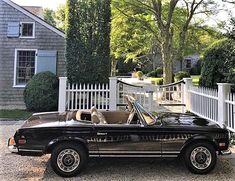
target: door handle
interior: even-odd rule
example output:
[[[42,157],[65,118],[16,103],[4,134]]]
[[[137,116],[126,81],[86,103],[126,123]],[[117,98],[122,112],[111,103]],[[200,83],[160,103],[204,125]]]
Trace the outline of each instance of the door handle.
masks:
[[[107,133],[97,132],[98,137],[99,136],[103,136],[108,134]]]

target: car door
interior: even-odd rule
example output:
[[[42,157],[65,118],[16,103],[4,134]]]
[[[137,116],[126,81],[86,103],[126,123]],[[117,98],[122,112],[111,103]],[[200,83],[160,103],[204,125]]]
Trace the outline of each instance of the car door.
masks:
[[[132,124],[134,125],[128,124],[97,124],[99,125],[95,125],[96,139],[96,141],[100,156],[113,156],[118,155],[127,156],[133,154],[137,154],[140,146],[140,140],[139,131],[142,125],[138,124]]]

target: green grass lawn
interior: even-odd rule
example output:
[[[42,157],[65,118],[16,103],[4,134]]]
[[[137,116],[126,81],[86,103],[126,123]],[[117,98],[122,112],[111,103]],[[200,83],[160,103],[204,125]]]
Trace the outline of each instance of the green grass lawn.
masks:
[[[150,81],[154,82],[155,86],[160,80],[164,79],[161,77],[156,77],[158,78],[154,77],[149,77],[146,79],[152,80]]]
[[[32,115],[32,112],[27,111],[23,110],[0,110],[0,118],[12,119],[16,120],[25,119]]]

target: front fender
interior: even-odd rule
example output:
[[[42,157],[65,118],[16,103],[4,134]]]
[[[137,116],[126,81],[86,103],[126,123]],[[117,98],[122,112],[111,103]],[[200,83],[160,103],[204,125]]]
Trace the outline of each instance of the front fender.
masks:
[[[187,147],[195,143],[200,141],[204,142],[208,142],[208,143],[212,144],[212,145],[215,149],[216,150],[217,150],[217,146],[215,140],[211,137],[208,135],[195,135],[191,137],[183,144],[183,145],[181,149],[181,153],[185,150],[186,150]]]

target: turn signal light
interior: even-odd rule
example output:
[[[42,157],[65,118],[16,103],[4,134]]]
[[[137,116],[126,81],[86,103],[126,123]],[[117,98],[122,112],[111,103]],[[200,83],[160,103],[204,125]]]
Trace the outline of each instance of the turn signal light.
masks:
[[[9,145],[15,145],[16,144],[14,138],[15,137],[11,137],[9,140]]]

